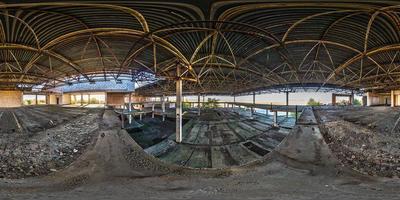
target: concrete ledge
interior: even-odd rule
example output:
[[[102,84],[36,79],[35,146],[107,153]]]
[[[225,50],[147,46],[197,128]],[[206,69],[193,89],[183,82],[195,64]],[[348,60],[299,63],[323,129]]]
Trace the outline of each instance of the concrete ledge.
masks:
[[[307,107],[303,109],[302,113],[297,122],[298,125],[316,125],[318,124],[312,109],[311,107]]]

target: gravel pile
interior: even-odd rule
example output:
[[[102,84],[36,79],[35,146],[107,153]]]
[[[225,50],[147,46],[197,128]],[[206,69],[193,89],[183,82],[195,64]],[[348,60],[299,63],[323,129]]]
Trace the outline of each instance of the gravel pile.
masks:
[[[395,177],[400,177],[400,138],[391,134],[379,132],[373,125],[361,125],[346,121],[335,117],[334,121],[330,115],[331,119],[327,121],[322,121],[321,126],[324,137],[333,152],[341,162],[343,166],[351,167],[352,169],[368,175],[394,178]],[[319,115],[326,115],[326,113],[319,113]]]

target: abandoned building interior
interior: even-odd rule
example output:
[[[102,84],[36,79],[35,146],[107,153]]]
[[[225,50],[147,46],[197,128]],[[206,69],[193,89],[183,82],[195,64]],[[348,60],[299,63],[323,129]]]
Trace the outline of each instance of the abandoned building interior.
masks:
[[[213,0],[191,1],[187,0],[149,1],[9,1],[0,1],[0,199],[283,199],[400,199],[400,1],[358,0],[348,1],[336,0],[247,0],[227,1]]]

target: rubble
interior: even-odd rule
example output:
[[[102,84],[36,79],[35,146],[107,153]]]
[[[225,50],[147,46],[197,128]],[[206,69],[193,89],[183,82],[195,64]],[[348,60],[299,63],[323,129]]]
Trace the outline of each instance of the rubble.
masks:
[[[318,110],[317,112],[321,123],[320,125],[325,139],[333,152],[341,162],[343,166],[347,166],[361,173],[373,176],[378,176],[394,178],[395,177],[400,177],[400,147],[400,142],[399,133],[393,133],[385,131],[390,129],[396,119],[392,119],[392,113],[389,113],[390,110],[379,108],[364,108],[363,110],[351,109],[342,109],[334,111],[326,111]],[[379,118],[375,117],[379,114]],[[356,121],[360,123],[353,123]]]
[[[91,141],[99,126],[97,122],[99,118],[100,111],[93,110],[94,114],[79,117],[65,123],[61,126],[57,126],[49,129],[34,133],[3,133],[0,137],[0,178],[10,178],[15,179],[48,174],[63,168],[69,164],[79,156]]]

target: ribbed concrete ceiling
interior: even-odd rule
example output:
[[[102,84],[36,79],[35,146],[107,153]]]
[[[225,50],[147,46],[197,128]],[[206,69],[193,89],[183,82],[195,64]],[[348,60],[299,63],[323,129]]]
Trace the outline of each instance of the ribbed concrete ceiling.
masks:
[[[162,79],[159,83],[141,90],[143,94],[165,93],[174,89],[173,83],[178,65],[182,70],[181,76],[185,81],[185,91],[208,93],[238,93],[282,85],[334,85],[341,87],[372,89],[383,89],[398,88],[400,72],[398,51],[400,47],[399,17],[400,3],[393,1],[353,1],[349,3],[334,1],[201,1],[194,3],[183,1],[119,1],[51,2],[37,1],[16,4],[10,1],[2,1],[0,19],[0,89],[15,89],[19,87],[45,83],[47,88],[76,81],[93,81],[128,78],[135,80],[154,80],[153,74]]]

